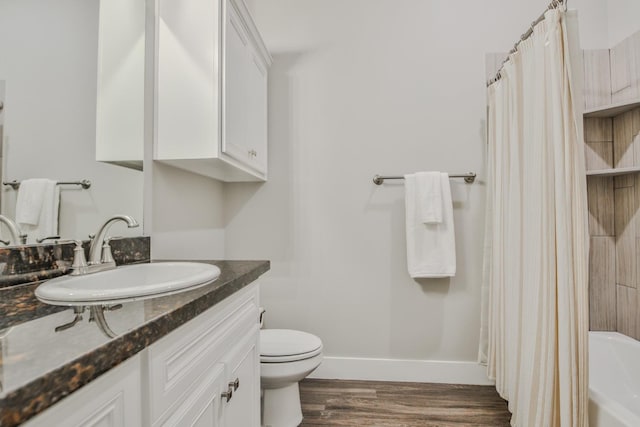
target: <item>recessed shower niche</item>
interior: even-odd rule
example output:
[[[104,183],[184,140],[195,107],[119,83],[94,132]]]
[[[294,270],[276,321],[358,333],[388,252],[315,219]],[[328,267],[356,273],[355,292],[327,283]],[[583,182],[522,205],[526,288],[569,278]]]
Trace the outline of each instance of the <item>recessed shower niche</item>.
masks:
[[[640,208],[640,31],[609,50],[592,50],[584,52],[585,81],[585,101],[584,126],[588,197],[590,245],[589,275],[590,313],[590,330],[617,331],[640,340],[640,270],[638,266],[640,259]]]

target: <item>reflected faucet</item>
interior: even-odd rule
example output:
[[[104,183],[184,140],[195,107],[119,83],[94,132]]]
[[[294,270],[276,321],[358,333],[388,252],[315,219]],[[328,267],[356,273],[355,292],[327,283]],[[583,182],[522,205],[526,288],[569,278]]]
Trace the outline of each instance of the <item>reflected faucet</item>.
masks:
[[[126,215],[115,215],[107,220],[100,228],[97,234],[92,238],[89,251],[89,258],[86,273],[88,273],[115,268],[115,263],[112,257],[108,240],[105,239],[106,234],[110,226],[115,222],[122,221],[126,223],[129,228],[139,227],[139,225],[133,217]]]
[[[23,233],[17,223],[4,215],[0,215],[0,223],[4,223],[8,229],[10,234],[10,244],[26,244],[27,235]]]

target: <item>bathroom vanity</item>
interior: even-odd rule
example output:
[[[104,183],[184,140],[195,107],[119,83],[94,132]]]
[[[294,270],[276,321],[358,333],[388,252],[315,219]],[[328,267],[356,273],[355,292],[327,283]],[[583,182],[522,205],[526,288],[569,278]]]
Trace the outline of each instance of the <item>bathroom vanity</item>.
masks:
[[[69,307],[45,306],[32,296],[37,283],[14,288],[0,304],[0,345],[1,357],[0,426],[46,426],[55,425],[155,426],[159,425],[258,426],[260,422],[259,356],[257,346],[259,333],[258,290],[255,280],[269,269],[269,261],[213,261],[223,272],[217,280],[200,288],[173,295],[103,307],[103,316],[116,335],[111,339],[90,312]]]

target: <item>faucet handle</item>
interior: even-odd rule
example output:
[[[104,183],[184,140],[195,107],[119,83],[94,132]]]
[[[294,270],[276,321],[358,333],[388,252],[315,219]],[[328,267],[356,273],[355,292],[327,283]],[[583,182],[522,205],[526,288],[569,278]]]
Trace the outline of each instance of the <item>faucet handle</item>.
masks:
[[[112,253],[111,249],[110,242],[113,238],[114,237],[110,237],[106,239],[105,240],[102,246],[101,264],[108,264],[112,263],[115,264]]]
[[[74,249],[74,256],[70,275],[80,275],[88,273],[88,268],[85,255],[84,249],[82,246],[82,240],[75,240],[76,247]]]

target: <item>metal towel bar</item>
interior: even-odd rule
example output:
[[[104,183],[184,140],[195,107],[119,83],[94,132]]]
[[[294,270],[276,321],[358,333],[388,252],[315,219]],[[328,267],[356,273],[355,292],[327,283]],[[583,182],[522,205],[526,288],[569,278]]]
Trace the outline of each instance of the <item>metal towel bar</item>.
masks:
[[[449,178],[464,178],[464,181],[469,184],[474,183],[477,174],[473,172],[469,172],[465,174],[453,174],[449,175]],[[381,185],[385,180],[389,180],[404,179],[404,176],[387,176],[375,175],[373,178],[373,182],[377,185]]]
[[[57,182],[57,185],[78,185],[82,187],[83,189],[87,189],[91,187],[91,181],[84,179],[85,180],[77,181],[63,181]],[[10,186],[14,189],[12,190],[18,190],[20,186],[20,181],[12,180],[14,181],[7,182],[3,182],[3,185]]]

